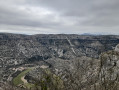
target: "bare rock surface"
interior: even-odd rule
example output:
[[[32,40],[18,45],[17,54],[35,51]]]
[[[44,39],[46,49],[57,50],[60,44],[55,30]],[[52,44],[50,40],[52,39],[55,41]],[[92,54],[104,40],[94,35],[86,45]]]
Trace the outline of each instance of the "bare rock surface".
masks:
[[[57,80],[58,79],[60,83],[58,87],[62,87],[62,88],[56,90],[119,90],[119,40],[119,36],[115,36],[111,35],[103,36],[79,35],[75,35],[71,34],[72,35],[58,34],[54,35],[54,34],[47,35],[43,34],[37,35],[24,35],[14,34],[4,33],[0,33],[0,83],[1,87],[0,88],[1,90],[5,88],[6,87],[2,87],[3,83],[4,83],[9,86],[6,88],[12,88],[11,84],[7,83],[10,82],[12,83],[13,79],[17,76],[23,71],[29,68],[34,67],[34,69],[29,72],[23,77],[21,78],[24,82],[25,83],[35,83],[34,85],[37,85],[36,81],[39,82],[43,79],[45,82],[50,76],[51,80],[51,81],[56,82]],[[54,85],[52,82],[47,85],[50,89],[51,84],[56,86],[56,83]],[[47,77],[48,78],[44,78],[43,76]],[[55,81],[52,79],[56,79]],[[18,87],[14,87],[15,89]]]

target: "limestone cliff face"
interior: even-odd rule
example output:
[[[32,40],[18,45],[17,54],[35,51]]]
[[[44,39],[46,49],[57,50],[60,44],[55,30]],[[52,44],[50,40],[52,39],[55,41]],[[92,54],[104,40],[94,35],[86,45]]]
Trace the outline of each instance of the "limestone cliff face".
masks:
[[[116,44],[115,51],[119,52],[119,43],[117,46]]]
[[[103,75],[106,80],[107,78],[111,80],[116,80],[119,74],[119,47],[117,46],[119,46],[118,44],[115,48],[115,50],[109,51],[101,54],[100,58],[101,62],[101,67],[100,65],[101,69],[102,77]]]
[[[37,60],[45,60],[51,58],[71,59],[73,59],[77,57],[84,56],[92,57],[94,58],[98,58],[100,53],[110,50],[112,50],[119,42],[118,36],[93,36],[69,35],[60,34],[58,35],[42,35],[44,34],[38,35],[34,35],[30,36],[26,35],[6,34],[0,34],[0,57],[4,57],[4,59],[11,58],[11,59],[15,59],[19,60],[19,61],[23,59],[26,60],[30,60],[33,58]]]
[[[106,88],[104,89],[117,90],[119,89],[119,56],[118,47],[116,46],[115,50],[109,51],[101,54],[100,59],[100,70],[99,77],[99,81],[101,85],[101,87]]]
[[[92,90],[118,90],[119,82],[119,36],[95,36],[73,35],[66,35],[62,34],[52,35],[42,35],[44,34],[38,35],[27,35],[7,34],[0,34],[0,80],[5,81],[6,81],[10,78],[14,78],[19,72],[14,71],[15,68],[24,67],[34,67],[36,68],[27,74],[28,81],[32,81],[33,82],[30,78],[34,79],[35,78],[39,78],[45,72],[41,72],[44,68],[48,68],[51,72],[54,76],[54,74],[58,76],[63,80],[64,86],[66,90],[80,90]]]

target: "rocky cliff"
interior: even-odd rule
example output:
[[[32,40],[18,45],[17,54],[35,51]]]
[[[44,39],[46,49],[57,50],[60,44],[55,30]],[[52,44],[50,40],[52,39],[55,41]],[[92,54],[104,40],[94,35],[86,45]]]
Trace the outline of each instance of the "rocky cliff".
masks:
[[[18,76],[21,72],[28,69],[32,69],[25,77],[29,83],[33,83],[39,80],[38,82],[42,80],[42,75],[49,75],[45,77],[50,77],[52,82],[57,82],[57,77],[61,79],[58,79],[60,83],[57,88],[59,90],[58,87],[62,87],[62,90],[114,90],[118,90],[119,82],[118,76],[119,68],[119,44],[119,36],[110,35],[104,36],[103,35],[99,36],[75,35],[71,34],[71,35],[60,34],[54,35],[55,34],[46,35],[42,34],[38,35],[27,35],[13,34],[9,34],[1,33],[0,36],[0,81],[3,82],[10,82],[14,81],[14,78]],[[46,68],[50,74],[50,75],[45,72]],[[44,87],[46,87],[51,88],[49,84]],[[56,83],[51,83],[55,86],[57,86]],[[47,79],[43,77],[43,80],[47,81]]]
[[[8,34],[0,34],[0,57],[2,57],[2,59],[11,59],[12,62],[12,59],[17,59],[17,60],[19,63],[22,62],[22,59],[29,61],[42,60],[46,60],[50,58],[57,58],[66,59],[64,60],[72,59],[76,57],[85,56],[96,58],[98,58],[101,53],[106,51],[111,50],[119,43],[119,36],[92,36],[74,35],[65,35],[61,34],[57,35],[34,35],[30,36],[26,35]]]

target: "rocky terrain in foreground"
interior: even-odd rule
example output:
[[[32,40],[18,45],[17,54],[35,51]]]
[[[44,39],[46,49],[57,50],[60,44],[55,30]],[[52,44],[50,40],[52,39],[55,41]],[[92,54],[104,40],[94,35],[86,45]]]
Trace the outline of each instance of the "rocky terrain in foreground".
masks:
[[[38,35],[23,35],[17,34],[1,33],[0,36],[0,90],[19,90],[23,89],[28,90],[26,89],[37,90],[119,90],[119,40],[119,36],[109,35],[105,36],[101,35],[102,36],[80,35],[76,35],[70,34],[72,35],[59,34],[53,35],[55,34],[46,35],[42,34]]]

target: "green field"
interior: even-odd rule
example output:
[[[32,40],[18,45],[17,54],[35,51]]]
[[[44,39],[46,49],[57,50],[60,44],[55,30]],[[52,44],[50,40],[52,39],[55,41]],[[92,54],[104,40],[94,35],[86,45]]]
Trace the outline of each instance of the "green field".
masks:
[[[25,76],[28,72],[32,70],[33,69],[28,69],[22,72],[16,77],[13,79],[13,84],[17,86],[17,85],[21,84],[25,84],[24,83],[21,79],[21,77]]]
[[[28,82],[25,83],[20,79],[25,76],[29,71],[33,70],[33,68],[28,68],[30,69],[25,70],[18,75],[18,76],[13,79],[13,84],[17,86],[20,85],[20,87],[21,87],[29,89],[40,88],[40,89],[43,88],[47,88],[49,90],[50,86],[47,86],[51,84],[49,83],[52,83],[53,87],[58,88],[62,88],[63,86],[63,82],[59,77],[54,74],[48,69],[47,69],[43,71],[47,74],[44,74],[41,78],[39,82],[31,83],[26,83]],[[45,90],[47,89],[42,89]]]

